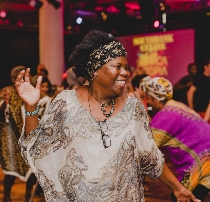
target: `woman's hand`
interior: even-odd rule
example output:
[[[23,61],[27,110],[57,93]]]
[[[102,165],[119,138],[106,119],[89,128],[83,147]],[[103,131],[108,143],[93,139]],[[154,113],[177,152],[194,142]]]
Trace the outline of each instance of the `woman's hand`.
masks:
[[[195,198],[191,191],[190,191],[181,184],[173,174],[170,170],[166,164],[164,164],[162,173],[160,177],[159,176],[159,180],[166,184],[172,191],[174,194],[177,200],[177,202],[190,202],[192,200],[194,202],[201,202],[200,200]]]
[[[30,71],[29,67],[26,71],[24,70],[21,71],[18,76],[15,83],[16,89],[20,97],[22,98],[26,105],[31,106],[37,105],[38,102],[40,98],[40,86],[42,79],[42,78],[40,75],[37,79],[36,87],[35,88],[31,85],[29,76],[30,72]]]
[[[194,202],[201,202],[200,200],[195,198],[195,196],[191,193],[193,192],[191,192],[182,185],[180,184],[179,188],[173,191],[174,194],[177,200],[177,202],[190,202],[192,200]]]

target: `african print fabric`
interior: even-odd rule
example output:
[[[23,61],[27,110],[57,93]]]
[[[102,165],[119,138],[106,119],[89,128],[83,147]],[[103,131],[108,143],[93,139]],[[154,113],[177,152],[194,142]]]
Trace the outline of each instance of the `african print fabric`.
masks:
[[[10,100],[5,110],[7,113],[7,117],[5,117],[5,120],[1,120],[0,123],[0,163],[2,170],[4,174],[11,175],[19,177],[19,178],[24,181],[28,181],[27,180],[31,173],[30,168],[21,155],[21,149],[18,144],[18,142],[22,130],[23,122],[21,111],[22,100],[21,99],[18,95],[14,87],[7,87],[10,88]]]
[[[89,202],[144,202],[143,178],[147,174],[151,179],[156,179],[161,175],[164,161],[162,154],[154,142],[146,112],[142,104],[135,98],[128,97],[127,101],[123,109],[115,116],[109,118],[104,124],[103,129],[106,134],[112,143],[110,147],[104,148],[98,121],[82,106],[78,100],[75,90],[66,90],[59,94],[52,102],[47,112],[42,118],[38,127],[25,138],[23,133],[19,141],[22,148],[22,154],[30,165],[44,191],[46,201],[50,202],[54,201]]]
[[[105,45],[101,45],[98,49],[96,49],[90,54],[90,58],[88,63],[87,64],[87,68],[89,75],[91,75],[101,67],[105,64],[118,57],[122,56],[126,58],[127,58],[127,54],[124,47],[123,46],[120,42],[113,41],[108,44]]]
[[[164,146],[171,159],[175,166],[175,170],[178,175],[178,178],[181,183],[190,190],[194,189],[198,184],[200,184],[210,189],[210,128],[209,124],[202,119],[196,112],[185,105],[179,102],[173,101],[175,100],[170,100],[161,111],[158,112],[153,118],[151,122],[151,126],[153,133],[155,141],[158,147]]]

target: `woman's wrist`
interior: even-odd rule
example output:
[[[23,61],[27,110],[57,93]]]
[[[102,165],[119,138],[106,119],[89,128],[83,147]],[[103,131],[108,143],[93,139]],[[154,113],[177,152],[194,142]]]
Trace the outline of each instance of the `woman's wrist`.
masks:
[[[34,104],[36,105],[31,105],[25,104],[25,110],[29,112],[32,112],[36,110],[37,108],[37,104],[39,103]]]

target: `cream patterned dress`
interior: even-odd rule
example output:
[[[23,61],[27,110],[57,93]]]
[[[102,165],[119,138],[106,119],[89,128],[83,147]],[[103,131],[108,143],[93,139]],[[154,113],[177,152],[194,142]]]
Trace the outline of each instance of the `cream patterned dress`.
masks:
[[[52,102],[46,114],[41,120],[39,126],[25,139],[24,132],[18,142],[22,148],[22,154],[29,164],[38,179],[40,184],[43,188],[47,202],[61,201],[80,202],[144,202],[143,177],[146,175],[153,179],[157,179],[161,175],[164,161],[162,154],[155,144],[149,124],[146,112],[142,104],[135,98],[128,97],[127,101],[123,109],[116,115],[108,119],[102,128],[107,136],[106,142],[111,141],[111,146],[104,149],[99,122],[79,103],[75,90],[66,90],[59,94]]]

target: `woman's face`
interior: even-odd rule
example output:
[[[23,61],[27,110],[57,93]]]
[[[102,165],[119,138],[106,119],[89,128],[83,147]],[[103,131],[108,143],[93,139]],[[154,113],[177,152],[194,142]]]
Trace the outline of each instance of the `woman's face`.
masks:
[[[123,93],[125,89],[125,85],[130,75],[129,69],[126,58],[121,56],[114,59],[109,62],[101,67],[97,72],[98,74],[97,80],[97,84],[100,85],[102,91],[108,95],[109,95],[112,97],[122,96]]]
[[[48,82],[43,82],[40,87],[40,91],[42,96],[44,95],[48,95],[47,94],[49,90],[49,87]]]

